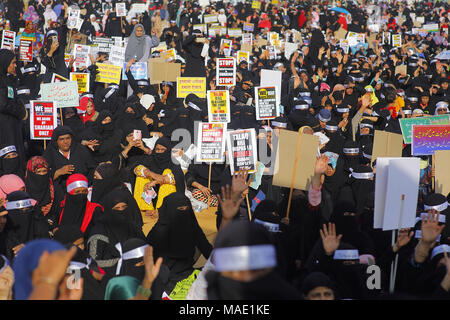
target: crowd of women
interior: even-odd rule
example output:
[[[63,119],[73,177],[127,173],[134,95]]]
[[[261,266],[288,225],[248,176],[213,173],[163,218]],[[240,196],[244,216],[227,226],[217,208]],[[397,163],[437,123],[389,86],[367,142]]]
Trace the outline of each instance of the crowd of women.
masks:
[[[35,36],[33,62],[20,62],[18,50],[0,49],[0,294],[2,299],[82,299],[86,300],[125,299],[151,300],[170,299],[339,299],[420,298],[449,299],[450,279],[450,230],[446,223],[449,196],[434,192],[431,157],[422,156],[417,220],[414,228],[400,230],[395,243],[391,244],[391,233],[373,228],[376,163],[371,161],[375,129],[401,134],[399,119],[449,114],[449,64],[434,57],[448,48],[448,2],[327,2],[306,0],[261,2],[258,10],[249,2],[214,1],[210,4],[185,1],[147,2],[147,11],[125,19],[116,16],[115,1],[7,0],[0,4],[2,27]],[[207,90],[229,89],[231,116],[230,129],[255,129],[269,153],[275,155],[280,130],[302,130],[304,134],[322,133],[330,140],[320,148],[309,190],[293,190],[273,185],[269,169],[256,188],[251,187],[253,176],[244,171],[231,172],[228,163],[195,163],[184,148],[175,148],[179,140],[171,133],[181,128],[194,137],[195,122],[208,122],[208,101],[193,94],[178,99],[175,81],[152,85],[150,79],[136,80],[130,70],[134,63],[159,56],[151,49],[164,42],[176,51],[175,63],[180,63],[182,77],[206,77]],[[96,82],[97,64],[108,59],[103,51],[92,57],[90,66],[77,71],[90,74],[90,91],[79,96],[79,107],[63,108],[46,148],[41,141],[30,139],[28,103],[40,98],[40,84],[51,82],[54,73],[66,78],[74,68],[74,60],[65,61],[65,55],[72,52],[74,44],[89,44],[98,37],[127,37],[125,56],[127,78],[118,85]],[[194,28],[208,14],[217,14],[219,23],[226,28],[242,28],[244,23],[253,23],[255,40],[249,60],[238,61],[235,87],[216,87],[216,58],[227,57],[220,39],[228,36],[212,36]],[[282,70],[281,115],[269,123],[255,120],[254,88],[261,83],[261,69]],[[274,31],[288,42],[293,42],[293,30],[301,31],[301,45],[287,57],[283,46],[277,55],[269,54],[268,45],[258,46],[255,41]],[[192,204],[202,203],[216,212],[218,235],[211,244],[198,222]],[[366,41],[344,49],[336,37],[343,30],[366,34]],[[79,29],[67,29],[68,8],[80,8],[83,23]],[[415,18],[421,16],[427,24],[437,24],[439,30],[414,32]],[[382,30],[403,35],[401,47],[385,40]],[[367,40],[372,33],[368,25],[380,26],[373,46]],[[145,235],[143,220],[149,217],[158,221]],[[232,56],[242,48],[238,37],[230,48]],[[208,262],[201,268],[193,267],[201,254]],[[380,268],[375,281],[367,270],[374,265]],[[403,145],[403,157],[411,157],[411,145]],[[398,262],[394,284],[391,265],[396,258]],[[406,71],[396,73],[398,65],[406,65]],[[257,204],[250,212],[248,198]],[[289,201],[291,215],[285,217]],[[123,1],[129,10],[132,1]],[[210,47],[204,55],[204,43]]]

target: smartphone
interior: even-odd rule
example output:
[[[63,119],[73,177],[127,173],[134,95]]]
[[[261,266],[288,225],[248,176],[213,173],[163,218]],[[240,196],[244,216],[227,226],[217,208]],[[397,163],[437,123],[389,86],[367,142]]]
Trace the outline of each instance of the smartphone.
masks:
[[[141,130],[134,130],[133,133],[133,140],[138,140],[142,139],[142,134]]]

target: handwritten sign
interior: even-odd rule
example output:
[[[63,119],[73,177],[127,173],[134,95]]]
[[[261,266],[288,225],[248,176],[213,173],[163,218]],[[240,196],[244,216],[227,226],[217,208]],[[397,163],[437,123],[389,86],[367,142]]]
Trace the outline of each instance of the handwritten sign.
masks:
[[[122,69],[120,66],[113,65],[111,64],[97,63],[98,71],[98,75],[97,73],[95,82],[109,83],[120,84]]]
[[[440,150],[450,150],[450,124],[445,125],[413,125],[412,137],[412,141],[411,145],[412,149],[412,155],[433,155],[435,151]]]
[[[188,95],[192,93],[196,95],[200,98],[206,98],[206,77],[177,77],[177,98],[184,98]]]
[[[53,101],[57,102],[58,107],[64,108],[65,107],[75,107],[79,105],[79,101],[78,86],[77,82],[73,81],[64,81],[66,82],[45,83],[41,84],[41,97],[43,101]]]
[[[56,102],[50,101],[31,101],[30,116],[30,131],[31,139],[34,140],[41,139],[46,140],[50,140],[54,129],[57,125],[57,111]]]

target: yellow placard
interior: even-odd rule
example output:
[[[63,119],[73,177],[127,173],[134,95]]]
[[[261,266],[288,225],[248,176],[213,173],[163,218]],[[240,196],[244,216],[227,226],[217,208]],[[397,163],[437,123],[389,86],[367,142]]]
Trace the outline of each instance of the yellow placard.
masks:
[[[97,63],[98,71],[98,73],[96,77],[96,82],[109,83],[120,84],[122,69],[120,66],[113,65],[111,64]]]
[[[89,74],[87,73],[70,73],[70,81],[76,81],[78,86],[78,93],[81,94],[89,91]]]
[[[258,0],[254,0],[252,3],[252,9],[255,9],[260,10],[261,8],[261,2]]]
[[[196,95],[200,98],[206,98],[206,77],[177,77],[177,98],[184,98],[188,95],[192,93]]]
[[[242,60],[245,60],[248,64],[249,62],[249,54],[250,56],[249,52],[243,51],[238,51],[237,54],[237,62],[238,64],[242,62]]]

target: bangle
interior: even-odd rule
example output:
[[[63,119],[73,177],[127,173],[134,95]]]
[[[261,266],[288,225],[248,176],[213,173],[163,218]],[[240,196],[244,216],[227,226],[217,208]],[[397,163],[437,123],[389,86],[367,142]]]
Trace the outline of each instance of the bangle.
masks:
[[[141,286],[143,285],[139,285],[137,289],[137,293],[135,294],[138,294],[147,298],[149,298],[151,294],[152,293],[151,288],[145,288]]]
[[[43,283],[51,285],[56,287],[57,285],[58,287],[58,283],[56,282],[52,279],[48,277],[43,276],[45,277],[40,277],[37,281],[36,283],[38,284]]]

